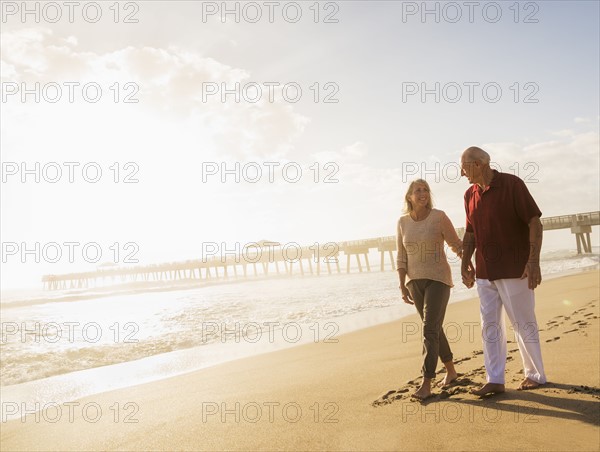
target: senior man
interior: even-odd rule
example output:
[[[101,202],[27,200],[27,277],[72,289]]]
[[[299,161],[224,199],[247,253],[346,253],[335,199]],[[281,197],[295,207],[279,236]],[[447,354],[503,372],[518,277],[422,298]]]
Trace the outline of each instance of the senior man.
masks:
[[[479,147],[468,147],[461,156],[461,170],[472,185],[464,195],[466,215],[466,231],[463,240],[463,251],[461,271],[464,285],[471,287],[476,283],[480,301],[484,358],[487,377],[487,384],[471,393],[480,396],[505,392],[505,369],[507,353],[506,334],[503,312],[503,307],[512,324],[524,367],[524,380],[519,384],[518,390],[533,389],[546,382],[541,353],[538,327],[534,310],[535,303],[534,290],[542,281],[539,260],[543,231],[540,219],[541,212],[523,181],[516,176],[494,170],[490,166],[490,155]],[[471,257],[475,251],[475,270],[471,265]]]

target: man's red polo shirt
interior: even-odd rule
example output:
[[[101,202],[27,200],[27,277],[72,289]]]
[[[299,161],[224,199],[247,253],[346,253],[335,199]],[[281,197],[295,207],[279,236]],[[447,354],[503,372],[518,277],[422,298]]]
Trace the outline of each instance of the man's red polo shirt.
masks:
[[[541,217],[541,212],[528,190],[524,182],[519,178],[513,175],[493,170],[494,176],[489,186],[484,191],[475,183],[465,192],[466,232],[474,232],[476,249],[476,278],[492,280],[521,277],[529,256],[529,221],[536,216]]]

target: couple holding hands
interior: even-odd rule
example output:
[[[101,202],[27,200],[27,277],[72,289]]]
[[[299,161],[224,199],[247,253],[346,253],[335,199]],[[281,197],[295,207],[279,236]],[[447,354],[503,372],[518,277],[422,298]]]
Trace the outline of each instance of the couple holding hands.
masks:
[[[444,250],[444,242],[462,259],[461,270],[463,283],[469,288],[476,284],[479,295],[483,346],[487,383],[471,393],[480,396],[505,392],[506,334],[503,312],[504,307],[512,325],[523,363],[525,377],[519,386],[520,390],[533,389],[546,382],[541,353],[538,328],[534,310],[534,289],[542,282],[539,261],[542,239],[541,213],[523,181],[518,177],[493,170],[490,166],[490,155],[478,147],[469,147],[461,156],[461,175],[466,176],[471,185],[464,195],[466,226],[463,242],[459,239],[451,222],[444,212],[433,208],[429,184],[421,178],[410,183],[405,196],[405,215],[399,219],[397,227],[397,266],[402,297],[405,303],[414,304],[423,322],[423,383],[412,396],[420,400],[430,397],[432,381],[435,377],[438,356],[446,369],[446,375],[437,386],[448,387],[458,378],[449,344],[442,327],[452,285],[451,271]],[[470,260],[475,252],[475,267]]]

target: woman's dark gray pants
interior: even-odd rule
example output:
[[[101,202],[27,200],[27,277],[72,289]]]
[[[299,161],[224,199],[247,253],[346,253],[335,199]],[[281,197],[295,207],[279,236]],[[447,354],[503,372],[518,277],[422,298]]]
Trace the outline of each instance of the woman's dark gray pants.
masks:
[[[450,361],[454,358],[442,327],[450,293],[450,287],[442,282],[425,279],[410,280],[407,286],[410,292],[416,308],[423,322],[423,347],[424,363],[422,369],[423,376],[427,378],[434,378],[436,374],[436,370],[438,355],[443,363]]]

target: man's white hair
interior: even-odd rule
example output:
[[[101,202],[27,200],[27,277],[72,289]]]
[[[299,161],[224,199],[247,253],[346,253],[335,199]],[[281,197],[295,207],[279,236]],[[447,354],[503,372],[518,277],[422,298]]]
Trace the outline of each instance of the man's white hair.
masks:
[[[479,147],[472,146],[468,148],[464,151],[463,156],[471,161],[477,161],[481,163],[489,165],[490,161],[490,155]]]

